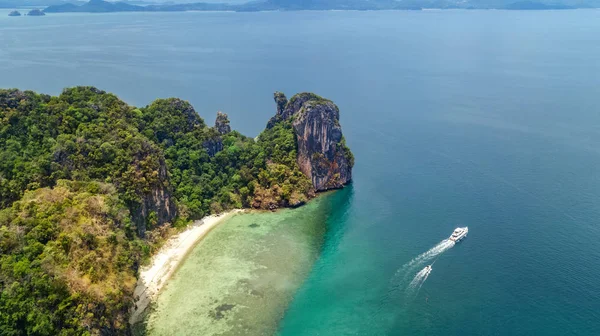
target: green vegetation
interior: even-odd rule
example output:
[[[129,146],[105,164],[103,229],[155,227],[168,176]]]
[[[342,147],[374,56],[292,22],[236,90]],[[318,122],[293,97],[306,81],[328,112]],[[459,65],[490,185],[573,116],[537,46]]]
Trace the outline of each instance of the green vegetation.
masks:
[[[123,200],[131,204],[140,201],[144,194],[161,183],[156,174],[163,156],[158,147],[138,132],[136,126],[139,119],[139,111],[128,106],[116,97],[93,88],[74,88],[65,90],[59,97],[51,97],[30,92],[10,91],[0,91],[0,146],[4,149],[0,153],[0,207],[5,207],[21,197],[24,191],[54,185],[59,178],[85,181],[96,180],[115,184]]]
[[[342,151],[343,155],[349,159],[349,164],[351,167],[354,166],[355,160],[354,156],[350,149],[347,145],[346,142],[345,137],[342,136],[342,138],[339,144],[338,145],[341,150],[342,148]]]
[[[143,121],[140,126],[141,133],[159,145],[163,150],[180,210],[181,217],[195,219],[211,213],[220,212],[227,209],[244,207],[269,208],[292,205],[305,201],[311,192],[311,184],[307,177],[301,173],[296,163],[296,150],[295,137],[290,123],[282,123],[260,135],[257,142],[236,132],[221,135],[213,128],[208,128],[189,103],[176,99],[156,100],[149,106],[141,110]]]
[[[129,213],[112,185],[93,182],[85,183],[59,180],[53,189],[43,188],[26,192],[22,199],[0,213],[0,335],[77,335],[94,334],[101,330],[116,333],[127,328],[127,313],[136,281],[135,272],[144,253],[148,253],[148,245],[136,237],[130,228]]]
[[[295,206],[303,203],[313,194],[311,181],[300,171],[296,161],[296,138],[293,132],[291,121],[284,121],[277,124],[272,128],[263,132],[259,137],[255,150],[257,163],[265,157],[266,167],[257,166],[258,180],[250,182],[249,186],[253,187],[254,195],[254,207],[272,208],[278,204],[283,204],[287,206]]]
[[[289,104],[294,105],[296,102],[296,100],[301,98],[301,97],[306,101],[311,101],[317,104],[331,103],[331,101],[316,94],[309,92],[302,92],[304,93],[299,93],[295,95],[290,98]]]
[[[301,204],[313,195],[312,183],[297,167],[295,138],[290,121],[281,122],[261,134],[256,141],[234,131],[223,135],[205,124],[189,103],[178,99],[160,99],[143,108],[131,107],[113,95],[89,86],[66,89],[57,97],[15,90],[0,90],[0,239],[0,335],[73,335],[128,334],[127,320],[139,265],[171,227],[185,225],[186,221],[231,208],[250,207],[270,209]],[[163,201],[172,199],[176,209],[169,209]]]

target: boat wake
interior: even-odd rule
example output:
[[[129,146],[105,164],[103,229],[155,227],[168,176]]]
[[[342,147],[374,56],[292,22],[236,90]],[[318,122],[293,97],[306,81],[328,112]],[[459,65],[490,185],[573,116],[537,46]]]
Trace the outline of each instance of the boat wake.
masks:
[[[426,252],[414,258],[409,262],[404,265],[398,270],[398,274],[407,273],[405,274],[410,274],[410,271],[432,260],[449,249],[455,246],[455,242],[449,239],[445,239],[430,249]]]
[[[410,296],[416,295],[418,291],[429,275],[431,271],[431,267],[426,267],[417,272],[418,267],[435,262],[436,258],[446,251],[455,246],[455,242],[449,239],[444,239],[429,250],[419,255],[398,269],[391,282],[392,288],[395,290],[399,290],[404,287],[407,293]],[[410,277],[414,275],[414,278],[409,282]]]
[[[468,227],[463,228],[456,228],[450,238],[441,241],[427,251],[414,258],[399,268],[392,278],[390,290],[387,295],[390,299],[403,292],[403,288],[410,302],[414,299],[432,271],[432,266],[440,255],[455,246],[456,242],[461,240],[467,235]],[[417,270],[426,265],[429,265],[417,272]]]
[[[409,296],[413,296],[416,295],[424,283],[426,281],[432,270],[432,266],[427,266],[424,268],[416,274],[414,278],[409,284],[406,291]]]

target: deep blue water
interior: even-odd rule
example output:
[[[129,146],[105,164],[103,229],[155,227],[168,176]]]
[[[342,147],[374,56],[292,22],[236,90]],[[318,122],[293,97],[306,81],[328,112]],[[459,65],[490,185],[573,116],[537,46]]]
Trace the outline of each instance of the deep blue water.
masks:
[[[257,135],[275,110],[271,94],[277,89],[289,94],[310,90],[335,101],[340,107],[343,130],[356,159],[353,185],[335,195],[324,252],[281,323],[280,335],[600,335],[600,33],[600,10],[522,12],[490,11],[228,13],[135,13],[100,15],[71,14],[13,18],[0,11],[0,87],[16,87],[56,94],[65,86],[93,85],[115,93],[132,104],[144,105],[158,97],[176,96],[188,99],[211,124],[217,109],[229,113],[233,127],[248,135]],[[407,270],[403,266],[444,239],[458,226],[469,225],[470,233],[464,241],[424,264],[435,261],[432,272],[418,291],[407,291],[408,284],[423,265]]]

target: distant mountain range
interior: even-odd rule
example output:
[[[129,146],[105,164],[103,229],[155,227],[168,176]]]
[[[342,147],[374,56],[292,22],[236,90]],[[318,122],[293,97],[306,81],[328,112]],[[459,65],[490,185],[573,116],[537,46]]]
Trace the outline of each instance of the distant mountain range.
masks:
[[[41,8],[53,5],[57,5],[67,3],[67,2],[74,3],[84,4],[86,1],[77,2],[79,1],[48,0],[0,0],[0,8],[16,8],[39,7]]]
[[[141,6],[123,2],[109,2],[101,0],[92,0],[82,5],[76,5],[71,3],[67,3],[49,6],[44,11],[48,13],[79,12],[99,13],[114,12],[169,11],[188,11],[192,10],[207,11],[220,11],[229,10],[233,11],[237,9],[236,6],[222,3],[200,3],[178,4],[161,4]]]
[[[600,8],[600,0],[261,0],[238,4],[207,2],[185,3],[149,3],[142,0],[123,2],[110,2],[102,0],[91,0],[87,2],[64,0],[0,0],[0,8],[39,7],[47,7],[44,11],[48,13],[77,12],[103,13],[110,12],[157,11],[257,11],[280,10],[414,10],[434,8],[443,9],[492,9],[525,10],[570,9],[577,8]]]
[[[570,9],[574,9],[578,7],[576,7],[563,4],[547,4],[538,2],[530,1],[521,1],[513,3],[506,6],[505,9],[514,10],[549,10]]]
[[[92,0],[88,2],[81,5],[77,5],[72,3],[67,3],[48,6],[44,11],[48,13],[69,12],[116,12],[139,11],[145,11],[146,9],[144,6],[134,5],[123,2],[110,2],[99,0]]]

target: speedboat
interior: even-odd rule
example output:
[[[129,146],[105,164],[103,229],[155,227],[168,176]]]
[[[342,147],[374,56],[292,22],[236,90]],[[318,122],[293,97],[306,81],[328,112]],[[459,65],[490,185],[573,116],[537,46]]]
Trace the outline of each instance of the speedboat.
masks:
[[[460,228],[460,227],[455,229],[449,238],[449,240],[456,242],[458,242],[468,235],[468,227],[464,227]]]
[[[427,267],[425,268],[427,272],[431,272],[432,268],[432,265],[427,265],[429,266],[425,266]]]

